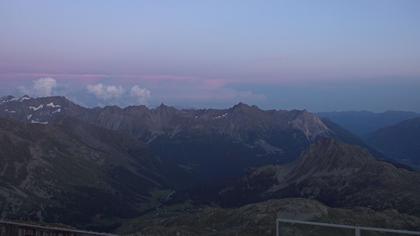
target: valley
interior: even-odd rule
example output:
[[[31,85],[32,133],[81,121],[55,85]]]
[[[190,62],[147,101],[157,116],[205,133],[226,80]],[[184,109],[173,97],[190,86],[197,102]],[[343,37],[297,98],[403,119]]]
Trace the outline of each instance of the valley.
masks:
[[[178,109],[164,105],[151,109],[144,106],[88,108],[78,105],[63,97],[32,98],[28,96],[17,98],[9,96],[1,99],[0,108],[1,208],[2,216],[8,219],[61,223],[87,229],[112,232],[142,232],[165,235],[177,232],[202,235],[229,235],[234,232],[272,236],[275,219],[278,213],[303,219],[315,219],[330,222],[370,222],[377,226],[386,226],[385,221],[394,227],[415,229],[420,215],[420,173],[387,161],[379,150],[334,123],[304,110],[264,110],[241,103],[227,109]],[[352,217],[346,216],[345,211],[352,211]],[[165,222],[163,229],[158,222]]]

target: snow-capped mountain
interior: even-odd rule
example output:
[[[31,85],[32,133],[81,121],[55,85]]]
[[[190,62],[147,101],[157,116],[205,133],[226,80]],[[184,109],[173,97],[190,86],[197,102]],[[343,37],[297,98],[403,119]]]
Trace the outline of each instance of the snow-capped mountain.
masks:
[[[83,112],[84,108],[73,103],[64,97],[52,97],[32,98],[26,95],[21,97],[17,97],[9,96],[0,98],[0,117],[8,118],[11,119],[26,123],[43,124],[45,125],[51,122],[58,116],[65,112],[71,113],[75,116]]]

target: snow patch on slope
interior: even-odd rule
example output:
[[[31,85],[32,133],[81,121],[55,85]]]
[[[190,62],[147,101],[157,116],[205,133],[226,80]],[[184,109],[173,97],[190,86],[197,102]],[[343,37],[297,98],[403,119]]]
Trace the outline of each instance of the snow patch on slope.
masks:
[[[61,106],[57,104],[57,105],[52,102],[50,104],[49,102],[46,106],[48,107],[55,108],[61,108]]]
[[[224,113],[224,114],[214,117],[214,119],[218,119],[225,118],[228,114],[229,113]]]
[[[43,122],[41,121],[31,120],[31,123],[34,124],[39,124],[46,125],[49,123],[47,121]]]
[[[23,96],[18,100],[21,102],[26,101],[24,100],[29,100],[32,99],[28,96]]]
[[[37,107],[33,106],[31,106],[29,108],[30,110],[37,111],[43,108],[45,106],[42,104]]]
[[[12,110],[5,109],[4,111],[10,113],[16,113],[16,111]]]

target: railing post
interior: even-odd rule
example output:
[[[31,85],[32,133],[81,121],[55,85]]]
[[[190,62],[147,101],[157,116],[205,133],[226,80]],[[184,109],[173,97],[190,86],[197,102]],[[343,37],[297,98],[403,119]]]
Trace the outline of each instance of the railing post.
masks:
[[[360,228],[356,226],[355,229],[355,236],[361,236],[361,232]]]

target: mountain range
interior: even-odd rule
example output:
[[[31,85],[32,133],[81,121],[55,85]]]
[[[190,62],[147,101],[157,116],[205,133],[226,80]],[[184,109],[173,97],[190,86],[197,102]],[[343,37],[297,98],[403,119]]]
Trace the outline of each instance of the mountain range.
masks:
[[[372,223],[385,218],[397,226],[413,228],[420,215],[419,173],[389,160],[397,161],[408,156],[397,149],[392,152],[382,148],[390,144],[378,142],[379,137],[365,141],[330,120],[304,110],[267,110],[241,103],[226,109],[178,109],[162,104],[154,109],[143,106],[118,107],[114,106],[87,108],[72,102],[64,97],[43,97],[39,98],[6,96],[0,99],[0,210],[2,218],[58,222],[89,229],[126,232],[160,232],[164,235],[185,231],[194,235],[229,234],[230,230],[247,231],[251,229],[240,225],[251,225],[253,213],[263,214],[258,231],[262,236],[274,233],[268,223],[275,218],[274,209],[291,208],[302,205],[325,210],[322,219],[327,220],[333,216],[329,212],[345,212],[347,208],[353,209],[364,208],[362,216]],[[403,135],[416,127],[414,121],[400,134],[400,126],[389,132],[382,131],[376,137]],[[295,215],[305,215],[305,210],[299,208]],[[202,231],[203,224],[215,225]],[[164,221],[166,230],[157,225]],[[406,141],[415,147],[416,140]],[[414,147],[411,153],[418,153]]]
[[[333,137],[351,143],[365,145],[362,141],[333,124],[324,121],[314,114],[303,110],[272,110],[264,111],[255,106],[240,103],[228,109],[188,109],[180,110],[163,104],[156,108],[150,109],[145,106],[134,106],[123,108],[112,106],[100,108],[84,108],[62,97],[31,98],[27,96],[17,98],[9,96],[0,100],[0,117],[26,123],[45,125],[53,125],[68,117],[109,130],[122,132],[147,144],[150,149],[162,160],[169,171],[175,172],[175,180],[184,182],[211,181],[217,177],[221,179],[239,177],[248,168],[268,164],[289,162],[295,159],[314,141],[321,137]],[[172,169],[173,164],[183,168],[182,171]],[[213,174],[214,169],[218,169],[218,175]]]
[[[366,138],[366,142],[377,149],[382,151],[385,155],[399,162],[412,166],[417,169],[420,168],[420,118],[415,118],[406,120],[391,126],[385,127],[376,131],[372,133]]]
[[[286,165],[271,165],[258,168],[251,172],[236,184],[227,188],[220,192],[222,204],[228,206],[245,204],[275,198],[281,198],[294,197],[316,199],[332,207],[367,207],[378,210],[391,209],[396,209],[401,212],[420,216],[420,192],[418,188],[420,184],[420,173],[397,167],[389,163],[375,159],[366,149],[356,146],[347,144],[331,139],[323,139],[311,145],[309,149],[302,153],[301,157],[294,162]]]
[[[323,112],[317,113],[320,117],[327,118],[360,137],[364,138],[368,136],[379,129],[384,128],[415,117],[420,117],[419,113],[403,111],[389,111],[378,113],[366,111],[343,111],[341,112]]]

